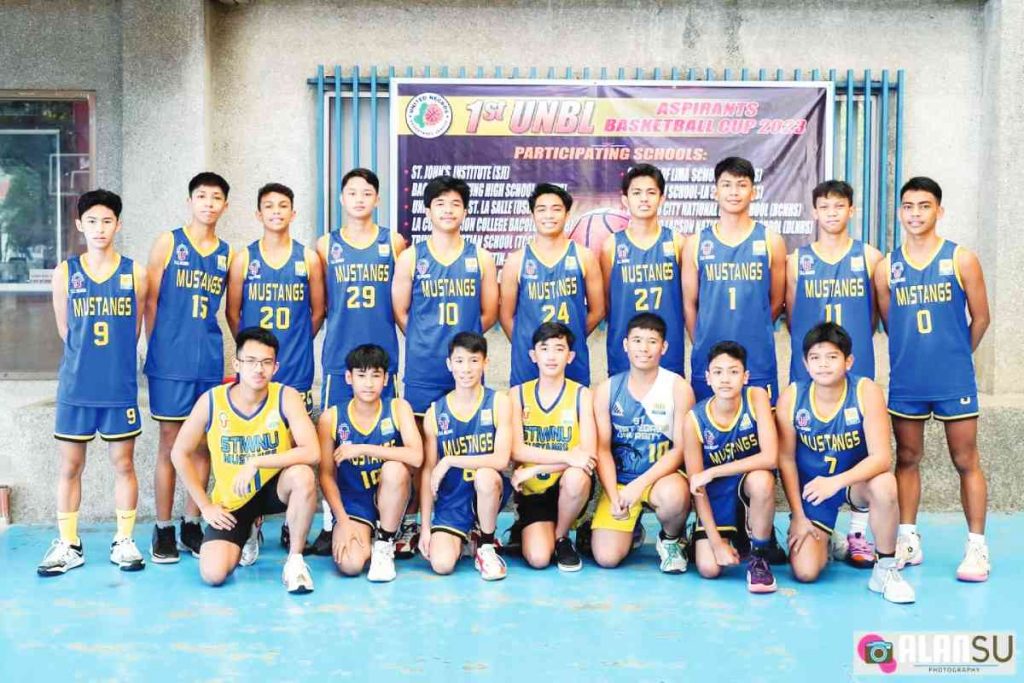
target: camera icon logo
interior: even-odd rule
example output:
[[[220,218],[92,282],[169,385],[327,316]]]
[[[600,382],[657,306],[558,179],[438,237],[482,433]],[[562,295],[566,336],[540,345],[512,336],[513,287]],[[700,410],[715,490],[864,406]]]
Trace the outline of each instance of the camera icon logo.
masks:
[[[894,662],[893,646],[893,642],[882,640],[875,640],[865,644],[864,655],[864,662],[871,664],[887,664]]]

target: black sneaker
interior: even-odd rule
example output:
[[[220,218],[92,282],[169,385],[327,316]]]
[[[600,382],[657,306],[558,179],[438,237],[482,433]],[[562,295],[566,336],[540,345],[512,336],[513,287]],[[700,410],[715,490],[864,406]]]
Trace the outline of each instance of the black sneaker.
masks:
[[[178,542],[178,549],[182,551],[190,552],[195,559],[199,557],[203,536],[203,532],[200,524],[186,521],[182,519]]]
[[[321,530],[314,542],[306,546],[303,551],[303,555],[328,556],[332,556],[333,552],[333,535],[331,531]]]
[[[580,555],[577,551],[572,542],[567,536],[556,540],[554,555],[557,563],[558,569],[567,572],[575,572],[580,570],[583,565]]]
[[[768,560],[769,564],[776,565],[784,565],[788,563],[787,551],[778,543],[776,531],[773,526],[770,542],[764,553],[764,557]]]
[[[522,525],[517,518],[510,527],[506,531],[506,540],[500,545],[499,553],[504,556],[522,556]]]
[[[591,520],[583,521],[577,528],[576,533],[576,547],[579,554],[592,557],[591,542],[592,533]]]
[[[160,564],[170,564],[179,562],[180,558],[176,542],[175,526],[171,525],[164,528],[158,526],[154,526],[151,543],[150,551],[152,562]]]
[[[290,551],[290,530],[286,522],[282,524],[280,535],[280,544],[286,551]]]

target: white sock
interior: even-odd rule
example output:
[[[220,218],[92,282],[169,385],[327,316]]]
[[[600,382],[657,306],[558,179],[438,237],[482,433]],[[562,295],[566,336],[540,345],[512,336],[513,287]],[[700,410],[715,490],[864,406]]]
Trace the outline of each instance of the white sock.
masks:
[[[897,531],[898,535],[906,535],[912,533],[917,533],[917,528],[916,524],[899,524]]]
[[[285,562],[289,564],[295,562],[304,562],[302,553],[289,553]]]
[[[334,521],[330,506],[328,502],[326,500],[322,501],[323,519],[323,530],[329,532],[333,530]]]
[[[850,534],[860,533],[865,536],[868,522],[868,513],[860,511],[852,511],[849,529]]]
[[[968,532],[968,543],[975,545],[985,545],[985,538],[984,534],[977,534]]]
[[[895,557],[886,557],[882,558],[878,558],[877,565],[880,569],[886,569],[891,568],[897,566],[897,561]]]

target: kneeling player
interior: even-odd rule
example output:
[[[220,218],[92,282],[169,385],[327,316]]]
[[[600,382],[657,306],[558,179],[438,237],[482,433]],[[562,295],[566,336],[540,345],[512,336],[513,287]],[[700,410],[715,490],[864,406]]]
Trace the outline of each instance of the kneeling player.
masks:
[[[411,408],[404,399],[381,399],[388,382],[389,355],[381,346],[364,343],[347,354],[345,380],[350,386],[354,398],[327,409],[319,418],[319,434],[321,447],[320,485],[335,521],[332,530],[332,553],[339,571],[348,576],[360,575],[369,559],[368,580],[378,582],[392,581],[396,575],[394,561],[396,533],[410,495],[411,469],[422,464],[422,444]]]
[[[240,563],[243,546],[257,517],[284,512],[292,533],[289,554],[281,575],[289,593],[311,593],[314,584],[301,552],[316,506],[315,476],[312,468],[319,460],[315,429],[308,416],[303,396],[295,389],[270,381],[277,368],[278,341],[272,332],[255,326],[240,331],[236,338],[236,357],[232,363],[238,378],[234,384],[216,386],[201,397],[182,426],[172,449],[172,461],[207,523],[200,551],[199,566],[203,580],[214,587],[223,584]],[[210,497],[194,466],[193,454],[205,435],[210,454],[214,484]]]
[[[680,538],[689,510],[689,490],[683,474],[683,425],[686,414],[694,404],[693,390],[681,376],[658,366],[667,350],[665,321],[659,316],[651,313],[640,313],[629,321],[624,344],[630,370],[613,376],[600,385],[595,393],[594,408],[598,439],[598,473],[603,489],[592,523],[592,553],[598,564],[608,568],[617,566],[631,551],[633,533],[644,505],[653,508],[662,526],[656,546],[662,572],[685,573],[687,562]]]
[[[592,473],[596,463],[596,438],[592,399],[589,389],[565,377],[566,368],[573,361],[575,336],[567,326],[558,322],[547,322],[540,325],[533,334],[529,358],[538,367],[539,377],[519,385],[511,391],[512,419],[512,458],[520,464],[513,476],[519,522],[522,526],[522,551],[524,559],[534,568],[545,568],[555,558],[558,568],[564,571],[576,571],[582,568],[582,561],[568,534],[589,499]]]
[[[437,574],[452,574],[475,523],[481,532],[475,555],[475,566],[484,580],[504,579],[508,570],[496,551],[494,538],[498,514],[511,493],[511,485],[501,472],[508,466],[510,455],[510,412],[507,396],[481,385],[487,362],[487,342],[481,334],[460,331],[450,342],[447,364],[455,382],[455,389],[431,404],[424,418],[425,443],[420,496],[423,525],[418,548]]]
[[[878,558],[867,587],[894,603],[907,603],[915,601],[914,589],[901,577],[895,556],[898,509],[895,478],[891,471],[890,429],[882,390],[869,379],[848,374],[853,363],[852,342],[847,332],[833,322],[822,322],[810,330],[803,340],[804,359],[811,381],[791,384],[779,398],[777,420],[779,431],[779,468],[792,514],[789,532],[790,562],[795,577],[802,582],[816,581],[828,560],[828,543],[842,504],[869,510],[869,522],[875,537]]]
[[[777,436],[768,393],[761,387],[747,387],[746,351],[742,345],[730,340],[714,344],[709,353],[706,380],[714,394],[698,403],[690,413],[684,436],[684,451],[698,522],[694,536],[695,557],[699,573],[705,578],[717,578],[725,566],[739,564],[739,553],[729,542],[739,531],[738,524],[749,522],[751,552],[747,572],[747,589],[755,593],[771,593],[777,589],[768,559],[775,509],[773,471],[777,464]],[[747,510],[746,514],[739,513],[741,503]]]

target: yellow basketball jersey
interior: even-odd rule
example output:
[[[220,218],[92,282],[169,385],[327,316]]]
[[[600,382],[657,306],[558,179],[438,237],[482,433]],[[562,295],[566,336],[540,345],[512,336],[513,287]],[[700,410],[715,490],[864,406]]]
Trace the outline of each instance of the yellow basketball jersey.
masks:
[[[555,401],[549,407],[542,406],[538,391],[538,380],[528,381],[519,386],[519,396],[523,411],[523,434],[525,445],[534,447],[558,451],[567,451],[578,446],[580,439],[579,398],[583,387],[574,381],[566,379],[561,391]],[[541,493],[552,487],[561,475],[561,472],[540,474],[523,482],[522,491],[526,496]]]
[[[276,468],[260,468],[245,495],[240,497],[232,489],[232,483],[241,467],[250,459],[280,453],[291,449],[293,445],[289,428],[282,411],[284,385],[272,381],[268,387],[268,395],[262,406],[252,416],[245,416],[232,405],[227,391],[232,385],[220,385],[210,391],[210,420],[207,426],[207,443],[209,447],[214,484],[211,501],[229,511],[238,510],[255,495],[264,484],[271,483],[280,470]]]

